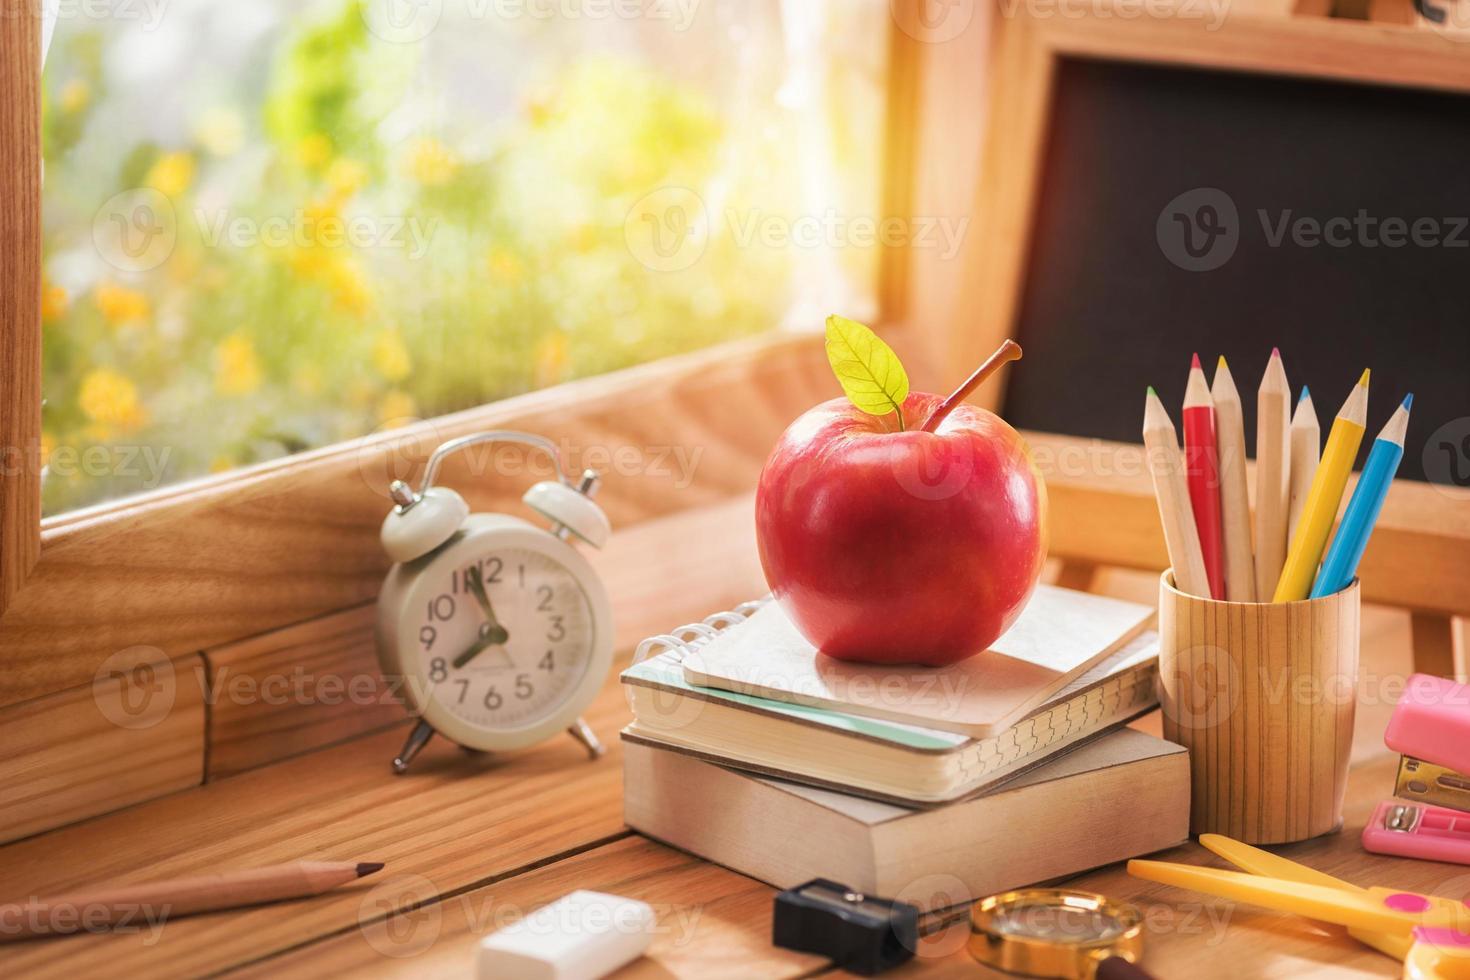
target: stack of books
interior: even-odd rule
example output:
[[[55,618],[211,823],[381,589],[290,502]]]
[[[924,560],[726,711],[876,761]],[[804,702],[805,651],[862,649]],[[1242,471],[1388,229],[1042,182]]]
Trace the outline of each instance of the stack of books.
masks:
[[[635,718],[625,729],[625,815],[631,828],[784,889],[820,876],[927,908],[939,908],[1176,845],[1188,837],[1189,767],[1184,749],[1123,726],[1156,706],[1157,636],[1149,630],[1151,608],[1043,585],[1015,625],[990,650],[946,668],[898,667],[838,662],[813,650],[774,601],[758,601],[642,644],[634,664],[621,675]]]

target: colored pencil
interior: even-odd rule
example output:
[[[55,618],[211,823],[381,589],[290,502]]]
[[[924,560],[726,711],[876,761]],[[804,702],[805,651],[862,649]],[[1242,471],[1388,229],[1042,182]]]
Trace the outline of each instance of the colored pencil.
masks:
[[[1350,475],[1364,434],[1368,395],[1369,371],[1365,370],[1337,415],[1305,502],[1273,602],[1297,601],[1308,597],[1317,573],[1319,563],[1337,514],[1345,486]]]
[[[1222,538],[1220,488],[1215,410],[1197,352],[1193,357],[1183,405],[1184,453],[1189,493],[1209,582],[1209,597],[1224,600],[1224,568]]]
[[[1320,428],[1314,404],[1307,387],[1303,386],[1290,426],[1290,449],[1287,542],[1294,537],[1304,504],[1319,463],[1321,445]],[[1275,583],[1260,595],[1274,594]]]
[[[1143,435],[1162,525],[1177,588],[1184,593],[1204,597],[1209,595],[1209,584],[1187,489],[1177,432],[1154,388],[1148,387],[1146,395]]]
[[[1395,411],[1372,445],[1361,474],[1316,579],[1310,596],[1316,598],[1333,594],[1348,586],[1352,581],[1404,452],[1404,444],[1413,395],[1409,394]]]
[[[191,914],[237,908],[315,895],[381,870],[381,862],[300,862],[220,874],[114,887],[0,906],[0,942],[43,935],[102,930],[127,923],[140,926]]]
[[[1259,388],[1257,400],[1255,566],[1256,594],[1262,599],[1273,594],[1286,556],[1289,529],[1290,471],[1290,389],[1279,350],[1274,347]]]
[[[1225,357],[1221,355],[1211,386],[1211,396],[1215,407],[1224,563],[1225,597],[1234,602],[1254,602],[1256,596],[1250,507],[1246,468],[1247,457],[1241,400]]]

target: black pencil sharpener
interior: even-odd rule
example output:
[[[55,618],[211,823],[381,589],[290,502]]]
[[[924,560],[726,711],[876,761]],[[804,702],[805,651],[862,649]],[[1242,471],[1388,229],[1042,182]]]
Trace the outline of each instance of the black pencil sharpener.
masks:
[[[835,966],[867,977],[877,974],[911,959],[918,944],[918,908],[906,903],[869,896],[841,884],[825,879],[816,879],[776,895],[773,922],[773,945],[829,957]]]

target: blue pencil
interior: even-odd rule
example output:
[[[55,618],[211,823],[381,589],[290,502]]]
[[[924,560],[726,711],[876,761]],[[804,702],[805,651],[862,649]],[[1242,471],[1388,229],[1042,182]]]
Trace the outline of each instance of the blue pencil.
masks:
[[[1413,397],[1411,393],[1395,411],[1374,442],[1356,487],[1314,583],[1310,598],[1317,598],[1333,594],[1347,587],[1352,581],[1402,457],[1406,432]]]

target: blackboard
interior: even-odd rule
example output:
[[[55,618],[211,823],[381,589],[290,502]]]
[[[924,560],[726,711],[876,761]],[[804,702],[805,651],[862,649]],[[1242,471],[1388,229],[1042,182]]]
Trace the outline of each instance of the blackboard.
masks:
[[[1156,386],[1177,423],[1191,351],[1198,351],[1210,371],[1220,353],[1227,357],[1245,404],[1247,443],[1254,444],[1255,391],[1272,346],[1280,346],[1294,392],[1309,384],[1324,434],[1364,366],[1373,369],[1366,447],[1407,391],[1416,395],[1401,477],[1470,484],[1470,97],[1418,90],[1108,62],[1064,60],[1059,67],[1016,326],[1026,357],[1010,371],[1003,413],[1015,426],[1138,443],[1146,384]]]

